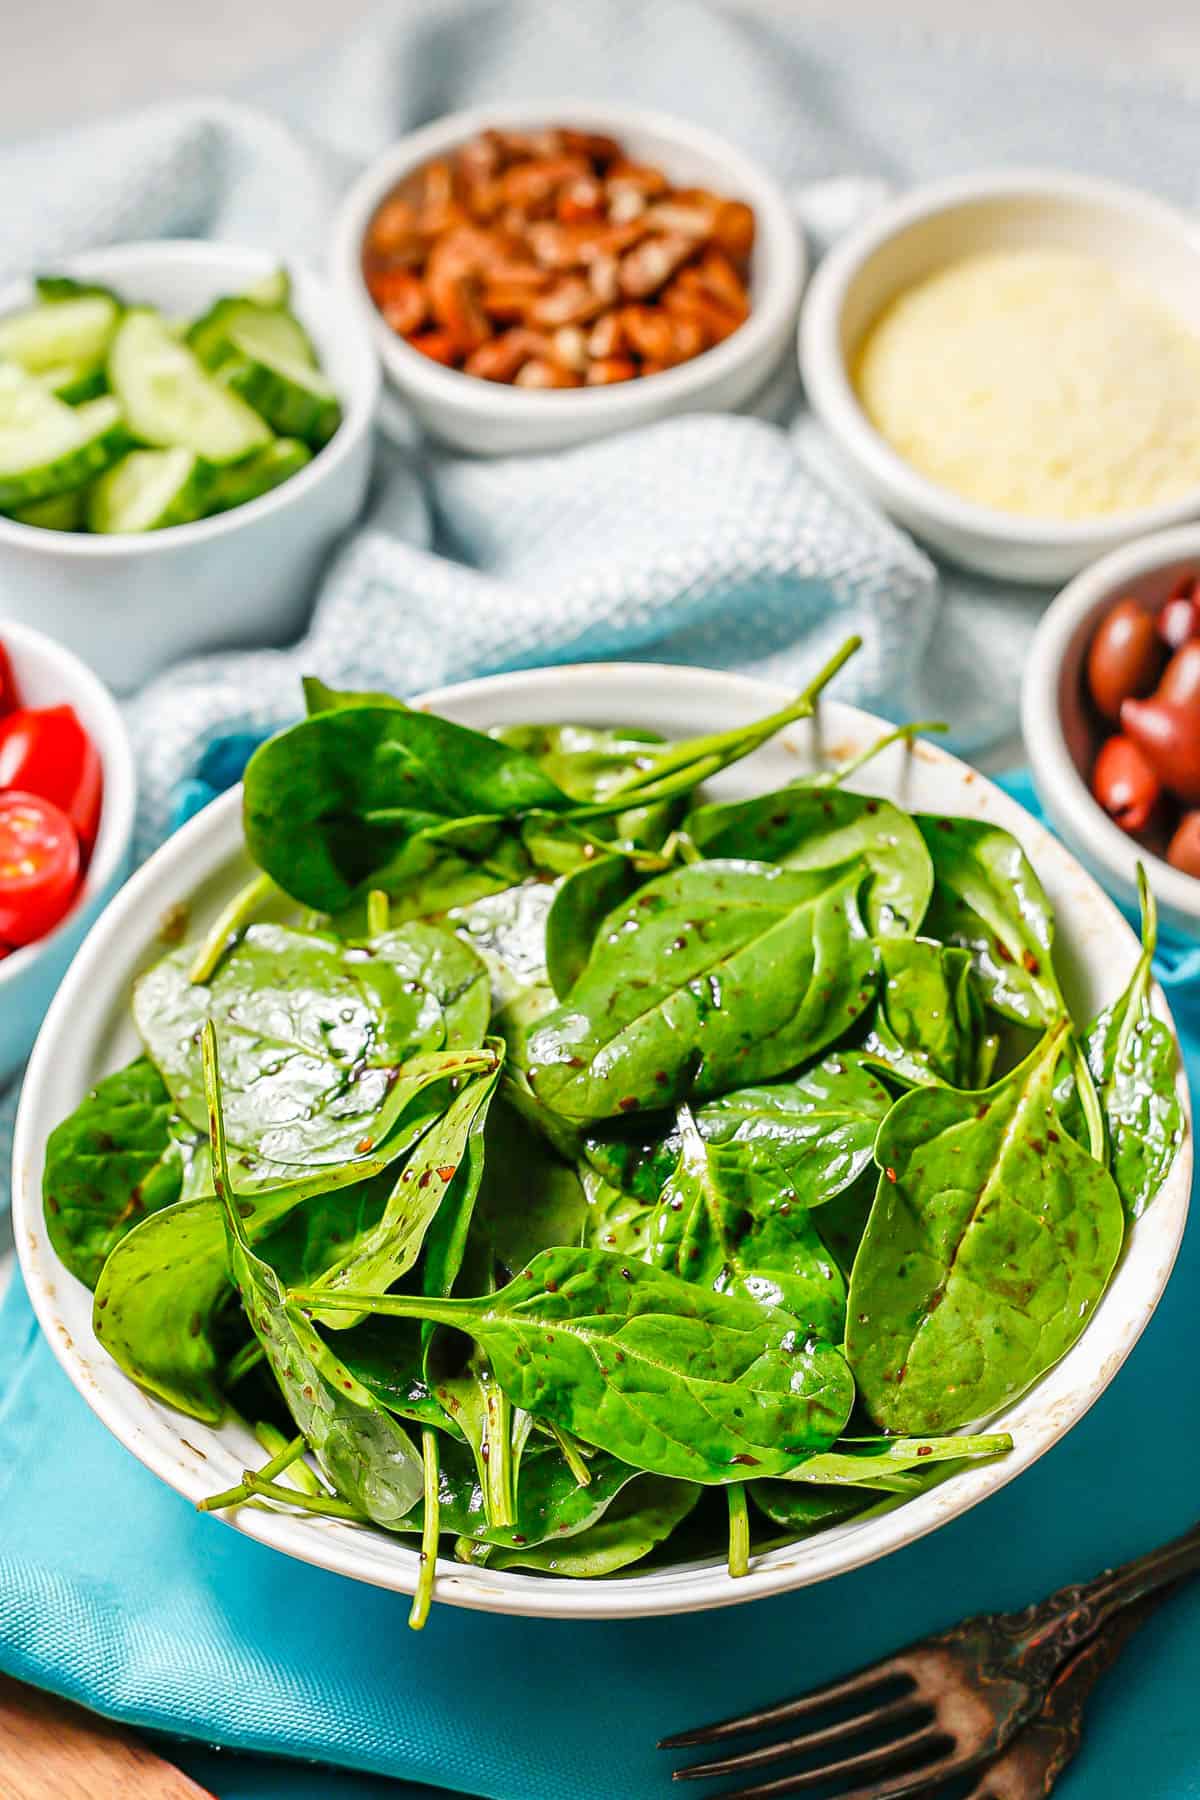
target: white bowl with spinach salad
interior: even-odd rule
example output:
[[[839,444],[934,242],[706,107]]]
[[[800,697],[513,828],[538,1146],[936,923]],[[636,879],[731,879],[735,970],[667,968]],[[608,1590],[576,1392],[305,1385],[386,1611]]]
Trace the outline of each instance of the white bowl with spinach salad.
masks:
[[[1130,928],[1066,850],[1009,799],[950,755],[818,694],[839,655],[799,700],[754,679],[694,669],[607,665],[528,672],[451,687],[416,706],[306,683],[309,716],[258,750],[243,787],[209,807],[145,865],[94,930],[55,1003],[33,1057],[17,1126],[17,1236],[28,1286],[55,1353],[96,1413],[160,1478],[251,1536],[321,1566],[409,1594],[504,1612],[601,1618],[692,1610],[798,1587],[884,1554],[945,1522],[1026,1468],[1083,1414],[1121,1364],[1162,1294],[1186,1216],[1191,1160],[1187,1095],[1170,1018]]]
[[[127,244],[94,251],[0,291],[0,577],[4,613],[64,640],[118,691],[128,691],[171,662],[203,648],[282,641],[300,631],[324,556],[361,509],[369,472],[370,427],[380,379],[374,352],[356,311],[312,272],[261,252],[202,241]]]

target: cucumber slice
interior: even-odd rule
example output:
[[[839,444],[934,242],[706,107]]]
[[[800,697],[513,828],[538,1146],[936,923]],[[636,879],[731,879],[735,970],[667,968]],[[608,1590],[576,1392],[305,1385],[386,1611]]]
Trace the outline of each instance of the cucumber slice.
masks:
[[[79,531],[85,527],[88,489],[81,487],[33,503],[25,507],[14,509],[11,516],[17,522],[45,529],[64,531]]]
[[[288,270],[281,266],[246,290],[245,299],[264,308],[289,308],[291,301],[292,282]]]
[[[294,439],[281,437],[247,460],[216,472],[208,502],[208,511],[213,514],[240,506],[256,498],[289,479],[311,460],[312,453],[306,445]]]
[[[94,533],[139,533],[192,522],[204,514],[213,477],[201,459],[188,449],[176,448],[161,450],[135,450],[124,456],[92,485],[88,506],[88,524]]]
[[[280,436],[298,437],[318,448],[331,438],[341,422],[342,412],[336,393],[320,373],[294,359],[265,354],[238,329],[230,335],[238,359],[221,370],[221,380],[241,394]]]
[[[125,314],[114,338],[108,361],[109,382],[124,410],[134,436],[151,446],[188,449],[218,466],[237,461],[271,442],[271,431],[245,401],[210,378],[190,349],[175,340],[164,320],[150,309],[134,309]]]
[[[249,354],[294,361],[311,368],[317,368],[317,358],[308,335],[293,315],[280,309],[263,306],[242,297],[218,300],[210,310],[193,324],[187,335],[188,343],[208,369],[215,370],[239,355],[233,341],[235,332],[243,344],[250,346]]]
[[[11,509],[82,485],[104,469],[129,446],[128,432],[117,401],[108,396],[71,408],[47,392],[35,378],[14,364],[0,364],[0,508]]]
[[[37,275],[35,279],[35,290],[40,300],[47,302],[57,302],[69,299],[100,296],[111,300],[121,310],[124,304],[115,291],[101,284],[85,282],[72,277],[60,275]]]
[[[100,294],[87,294],[40,304],[0,319],[0,360],[13,362],[34,373],[67,365],[90,365],[104,360],[116,328],[120,309],[114,298]]]
[[[36,378],[46,390],[72,406],[104,394],[107,389],[106,364],[102,362],[93,364],[66,364],[37,372]]]

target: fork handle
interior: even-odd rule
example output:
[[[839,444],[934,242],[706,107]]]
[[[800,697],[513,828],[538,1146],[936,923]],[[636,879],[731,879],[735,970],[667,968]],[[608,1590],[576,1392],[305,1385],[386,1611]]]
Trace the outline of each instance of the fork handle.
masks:
[[[1182,1536],[1086,1583],[1066,1586],[1023,1612],[1011,1616],[1006,1626],[1013,1639],[1011,1658],[1031,1680],[1049,1681],[1068,1655],[1100,1631],[1123,1607],[1200,1570],[1200,1522]]]

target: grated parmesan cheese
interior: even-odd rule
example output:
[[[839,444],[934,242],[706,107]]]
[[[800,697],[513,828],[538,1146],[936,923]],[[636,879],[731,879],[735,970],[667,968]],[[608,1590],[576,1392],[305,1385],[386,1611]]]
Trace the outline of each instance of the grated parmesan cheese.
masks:
[[[973,255],[927,277],[892,300],[868,333],[851,372],[861,403],[876,429],[918,472],[969,500],[1009,512],[1045,518],[1084,519],[1164,502],[1200,485],[1200,339],[1137,284],[1098,260],[1070,252],[1034,249]]]

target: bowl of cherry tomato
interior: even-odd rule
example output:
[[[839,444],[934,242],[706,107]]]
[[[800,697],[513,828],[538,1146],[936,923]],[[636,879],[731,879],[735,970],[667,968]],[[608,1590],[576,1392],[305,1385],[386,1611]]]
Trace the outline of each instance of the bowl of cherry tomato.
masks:
[[[132,753],[121,715],[106,688],[72,653],[30,628],[0,619],[0,1083],[13,1073],[28,1054],[50,1000],[88,928],[125,879],[131,863],[136,784]]]
[[[1136,905],[1136,867],[1143,862],[1158,898],[1164,927],[1193,942],[1200,936],[1200,526],[1192,525],[1144,538],[1103,558],[1066,585],[1043,617],[1027,664],[1022,697],[1022,726],[1038,793],[1053,824],[1102,881],[1131,905]]]

